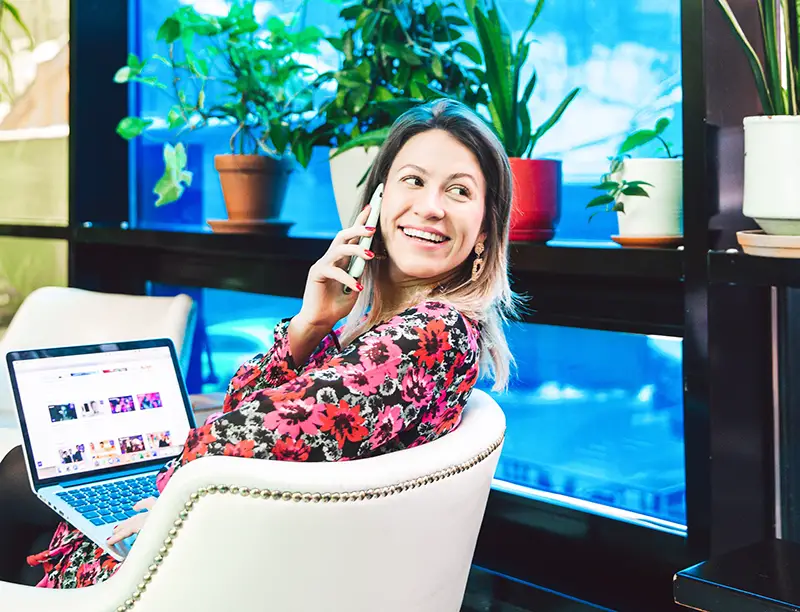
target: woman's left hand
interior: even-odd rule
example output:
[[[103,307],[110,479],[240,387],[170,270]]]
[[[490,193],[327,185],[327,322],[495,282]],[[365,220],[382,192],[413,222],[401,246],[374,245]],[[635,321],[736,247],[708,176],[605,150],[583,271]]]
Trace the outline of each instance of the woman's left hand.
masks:
[[[108,545],[113,545],[139,532],[142,528],[149,515],[149,512],[156,503],[156,497],[150,497],[137,502],[132,508],[139,513],[115,525],[113,535],[107,541]],[[143,510],[148,510],[145,512],[140,512]]]

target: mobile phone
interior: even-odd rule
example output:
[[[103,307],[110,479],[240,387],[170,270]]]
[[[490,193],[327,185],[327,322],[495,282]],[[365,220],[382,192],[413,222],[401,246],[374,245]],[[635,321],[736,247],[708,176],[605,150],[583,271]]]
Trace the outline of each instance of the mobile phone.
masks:
[[[365,224],[368,227],[377,227],[379,219],[384,188],[384,184],[380,183],[376,188],[370,200],[370,212],[367,220]],[[366,261],[362,257],[356,256],[352,256],[347,269],[347,274],[353,278],[358,279],[364,271]],[[361,237],[358,244],[365,249],[369,249],[372,243],[374,232],[373,235]],[[349,287],[344,285],[344,293],[348,294],[353,290]]]

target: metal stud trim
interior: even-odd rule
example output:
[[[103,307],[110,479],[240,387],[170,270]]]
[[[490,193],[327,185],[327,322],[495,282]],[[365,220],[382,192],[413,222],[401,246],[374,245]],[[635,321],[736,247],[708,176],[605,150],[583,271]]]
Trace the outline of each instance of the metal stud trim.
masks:
[[[282,500],[297,503],[329,503],[362,501],[390,496],[427,485],[463,472],[481,463],[500,447],[504,438],[504,434],[480,454],[465,462],[420,478],[408,480],[398,484],[380,488],[343,493],[305,493],[251,488],[223,485],[212,485],[200,488],[189,497],[163,544],[141,581],[128,599],[116,608],[116,612],[130,612],[140,599],[170,551],[178,534],[201,497],[217,494],[230,494],[276,501]]]

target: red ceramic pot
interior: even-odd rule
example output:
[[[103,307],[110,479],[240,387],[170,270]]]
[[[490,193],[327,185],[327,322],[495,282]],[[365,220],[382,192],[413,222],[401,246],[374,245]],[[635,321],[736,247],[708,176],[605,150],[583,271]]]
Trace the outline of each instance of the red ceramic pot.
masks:
[[[553,238],[556,225],[560,219],[561,205],[562,162],[558,160],[509,158],[514,182],[510,232],[510,241],[545,242]]]

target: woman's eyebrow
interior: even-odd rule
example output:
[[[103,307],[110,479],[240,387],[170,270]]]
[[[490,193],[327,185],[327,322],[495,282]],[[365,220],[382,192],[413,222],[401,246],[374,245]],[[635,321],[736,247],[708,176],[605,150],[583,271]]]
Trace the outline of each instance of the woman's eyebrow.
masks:
[[[470,174],[466,172],[457,172],[452,174],[447,177],[446,182],[456,179],[461,178],[466,178],[470,179],[473,183],[477,184],[476,179]],[[397,171],[399,172],[405,169],[412,169],[418,172],[423,175],[429,175],[427,170],[417,165],[413,164],[407,164],[403,166]]]

